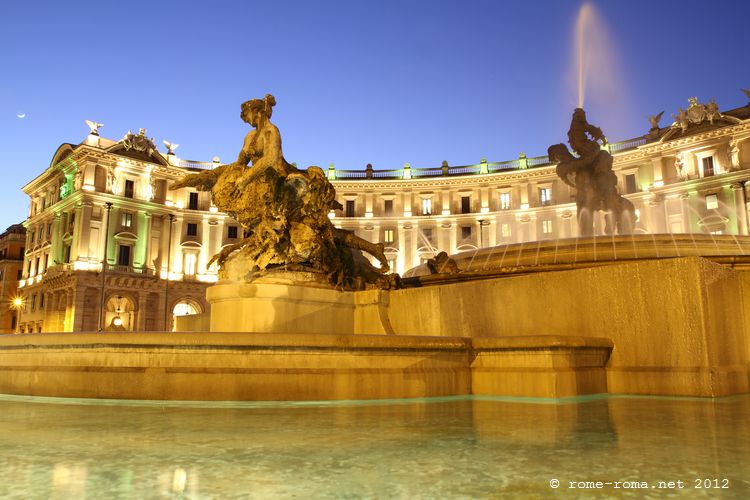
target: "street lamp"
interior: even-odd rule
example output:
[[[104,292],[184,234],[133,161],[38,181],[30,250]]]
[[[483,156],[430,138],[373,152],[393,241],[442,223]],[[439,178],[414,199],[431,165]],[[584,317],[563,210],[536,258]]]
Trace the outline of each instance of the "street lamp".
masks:
[[[100,311],[98,323],[98,331],[102,333],[104,318],[104,306],[105,284],[105,278],[107,265],[108,251],[109,227],[110,217],[110,213],[113,205],[112,202],[105,202],[106,214],[105,232],[104,249],[104,255],[102,263],[101,280]]]
[[[12,308],[14,309],[14,313],[16,320],[15,333],[19,333],[20,329],[20,323],[21,313],[23,308],[25,304],[24,298],[21,296],[16,296],[12,301]]]

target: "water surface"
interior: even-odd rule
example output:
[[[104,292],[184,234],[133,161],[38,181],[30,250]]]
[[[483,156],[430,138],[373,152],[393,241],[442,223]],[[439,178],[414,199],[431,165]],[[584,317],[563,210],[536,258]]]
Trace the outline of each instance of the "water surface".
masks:
[[[750,396],[717,399],[599,397],[562,401],[495,399],[465,397],[373,402],[224,404],[214,403],[118,402],[0,396],[0,498],[191,498],[529,498],[598,496],[635,498],[694,497],[750,498]],[[570,489],[570,481],[622,482],[584,491]],[[684,487],[657,489],[658,481],[683,481]],[[694,489],[699,478],[727,488]],[[648,489],[623,489],[647,481]],[[549,486],[552,479],[561,481],[557,490]]]

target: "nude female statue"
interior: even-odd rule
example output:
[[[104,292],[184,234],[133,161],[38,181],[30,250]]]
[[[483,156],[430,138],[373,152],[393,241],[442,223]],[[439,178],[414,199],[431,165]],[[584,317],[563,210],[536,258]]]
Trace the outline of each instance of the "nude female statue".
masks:
[[[213,258],[221,265],[236,251],[244,252],[249,261],[261,270],[270,265],[308,265],[326,272],[340,282],[343,274],[348,275],[344,281],[353,279],[353,274],[365,275],[368,282],[376,280],[375,274],[383,274],[389,270],[382,244],[374,244],[356,236],[353,232],[335,228],[328,217],[330,210],[343,208],[335,199],[335,190],[319,167],[311,167],[306,171],[299,170],[283,158],[279,129],[269,121],[276,98],[269,94],[262,99],[253,99],[242,103],[240,117],[254,128],[245,137],[242,148],[235,162],[183,178],[169,188],[195,187],[200,190],[211,190],[214,204],[222,211],[231,215],[242,225],[246,236],[240,243],[226,247]],[[354,260],[341,254],[343,248],[367,251],[381,263],[380,269],[364,269],[361,261]],[[349,266],[344,273],[342,267]]]

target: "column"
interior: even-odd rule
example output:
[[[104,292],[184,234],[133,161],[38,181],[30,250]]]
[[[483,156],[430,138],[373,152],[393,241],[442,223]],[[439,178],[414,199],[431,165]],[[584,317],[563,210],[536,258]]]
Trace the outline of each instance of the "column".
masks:
[[[71,245],[71,262],[77,261],[79,256],[79,249],[82,229],[83,209],[83,204],[77,204],[75,208],[74,227],[72,228],[73,234]],[[31,249],[31,246],[27,244],[27,248]]]
[[[138,218],[137,225],[137,240],[134,251],[133,260],[133,268],[142,268],[147,267],[148,263],[146,262],[149,254],[148,250],[150,246],[151,222],[151,214],[145,211],[138,211],[137,214]]]
[[[405,238],[405,230],[403,224],[399,222],[397,230],[398,235],[397,239],[399,251],[397,259],[397,265],[398,273],[401,274],[406,270],[406,260],[407,248]]]
[[[148,291],[143,290],[138,293],[138,308],[137,313],[136,324],[134,329],[141,332],[146,330],[146,326],[147,304],[147,299]],[[152,307],[156,305],[154,304]]]
[[[215,220],[204,217],[202,221],[201,246],[198,258],[198,262],[196,264],[196,275],[206,273],[207,263],[213,254],[210,253],[211,230],[216,224]]]
[[[682,217],[682,223],[683,233],[692,233],[692,227],[690,213],[689,201],[690,193],[683,193],[679,195]]]
[[[158,263],[159,269],[157,269],[157,275],[161,276],[161,272],[167,272],[167,266],[169,251],[168,245],[169,243],[169,235],[171,230],[169,214],[164,214],[161,218],[160,245],[158,256]]]
[[[54,264],[60,264],[63,262],[62,241],[62,233],[61,229],[62,225],[62,216],[61,212],[55,212],[54,216],[52,238],[51,253]]]
[[[731,188],[733,192],[738,233],[740,235],[748,235],[748,223],[747,208],[745,200],[745,186],[744,181],[740,183],[731,184]]]

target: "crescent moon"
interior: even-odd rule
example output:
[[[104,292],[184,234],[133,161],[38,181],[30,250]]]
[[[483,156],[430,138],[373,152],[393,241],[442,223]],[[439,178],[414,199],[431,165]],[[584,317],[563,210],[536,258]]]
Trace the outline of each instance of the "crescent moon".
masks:
[[[27,113],[20,113],[16,115],[19,119],[21,119],[25,118],[26,114]]]

